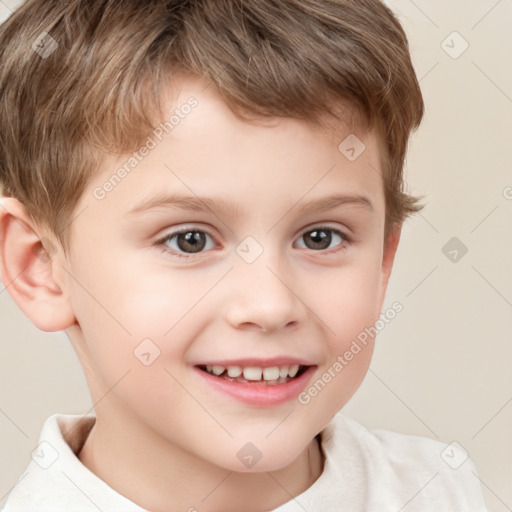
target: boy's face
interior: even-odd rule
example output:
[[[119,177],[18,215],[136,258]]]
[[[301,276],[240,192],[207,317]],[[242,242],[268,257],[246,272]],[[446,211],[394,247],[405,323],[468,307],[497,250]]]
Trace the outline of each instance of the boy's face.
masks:
[[[341,153],[337,146],[353,132],[338,124],[328,133],[299,121],[289,119],[257,125],[238,120],[212,90],[198,80],[182,78],[170,96],[164,122],[193,95],[198,104],[177,112],[172,132],[151,134],[147,154],[120,179],[110,179],[129,159],[114,159],[92,180],[75,211],[79,214],[71,224],[71,250],[67,260],[54,259],[54,266],[78,322],[68,329],[86,372],[98,416],[97,425],[127,438],[136,432],[165,450],[181,450],[236,472],[249,470],[243,456],[262,454],[250,471],[269,471],[291,463],[356,391],[368,368],[373,347],[371,341],[348,362],[344,355],[358,335],[378,319],[396,244],[384,245],[385,204],[376,136],[357,134],[367,148],[354,160],[362,146]],[[301,365],[298,376],[279,380],[287,383],[238,382],[204,372],[211,366],[229,367],[232,375],[249,366],[246,376],[255,380],[263,367],[268,379],[294,365]],[[174,196],[176,204],[149,203],[156,196]],[[321,391],[309,393],[310,386],[323,377]],[[342,368],[334,363],[343,357]]]

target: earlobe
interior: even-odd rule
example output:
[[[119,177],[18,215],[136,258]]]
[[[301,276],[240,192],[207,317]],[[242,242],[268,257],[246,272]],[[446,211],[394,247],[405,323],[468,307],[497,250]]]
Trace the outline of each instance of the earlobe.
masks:
[[[0,275],[3,284],[16,303],[29,319],[40,329],[44,331],[55,331],[64,330],[75,322],[73,313],[66,295],[55,279],[52,271],[53,265],[52,257],[55,256],[55,247],[50,241],[40,237],[32,219],[23,205],[17,199],[1,197],[0,202]]]

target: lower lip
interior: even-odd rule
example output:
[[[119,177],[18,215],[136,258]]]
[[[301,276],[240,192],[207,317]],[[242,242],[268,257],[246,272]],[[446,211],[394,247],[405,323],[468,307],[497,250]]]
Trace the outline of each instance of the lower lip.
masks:
[[[203,380],[212,388],[247,404],[255,406],[268,408],[282,404],[297,398],[297,397],[304,389],[309,381],[315,370],[316,366],[311,366],[299,376],[283,384],[270,385],[257,382],[253,383],[242,383],[228,380],[211,375],[195,367],[194,369]]]

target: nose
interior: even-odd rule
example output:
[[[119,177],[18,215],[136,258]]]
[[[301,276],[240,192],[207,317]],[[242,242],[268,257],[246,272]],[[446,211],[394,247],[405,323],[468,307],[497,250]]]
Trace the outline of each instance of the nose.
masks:
[[[306,315],[306,308],[298,290],[294,290],[292,276],[276,264],[276,259],[260,257],[257,261],[250,264],[240,260],[236,265],[229,278],[230,282],[228,286],[228,298],[225,304],[225,317],[233,328],[267,332],[277,331],[284,328],[295,328],[302,323]]]

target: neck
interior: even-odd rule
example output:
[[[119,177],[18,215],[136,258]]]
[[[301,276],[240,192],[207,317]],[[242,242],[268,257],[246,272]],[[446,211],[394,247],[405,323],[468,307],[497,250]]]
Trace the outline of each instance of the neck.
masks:
[[[316,437],[290,465],[276,471],[255,473],[238,473],[215,465],[170,443],[138,421],[136,417],[120,418],[116,421],[104,418],[97,412],[97,420],[78,457],[82,463],[117,492],[143,508],[156,512],[172,512],[185,510],[207,512],[261,512],[271,510],[291,500],[306,490],[318,479],[323,469],[323,460],[319,444]]]

